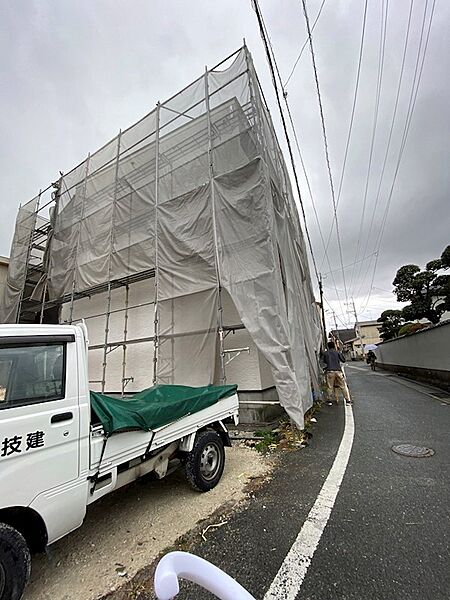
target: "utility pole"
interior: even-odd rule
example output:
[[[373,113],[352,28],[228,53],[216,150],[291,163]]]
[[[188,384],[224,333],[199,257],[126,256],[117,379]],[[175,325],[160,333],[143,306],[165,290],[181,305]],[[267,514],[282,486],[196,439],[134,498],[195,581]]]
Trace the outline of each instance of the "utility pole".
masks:
[[[337,322],[337,317],[335,312],[333,309],[332,313],[334,320],[336,335],[336,337],[339,342],[341,341],[340,338]]]
[[[339,339],[339,332],[338,330],[337,319],[335,311],[332,311],[333,316],[334,320],[336,335]]]
[[[355,319],[355,329],[357,337],[359,340],[361,349],[364,355],[362,339],[360,335],[358,320],[358,318],[354,301],[353,297],[351,302]]]
[[[319,290],[320,294],[321,312],[322,319],[323,333],[323,346],[325,350],[327,346],[326,320],[325,322],[324,298],[323,295],[322,274],[320,274],[319,279]]]

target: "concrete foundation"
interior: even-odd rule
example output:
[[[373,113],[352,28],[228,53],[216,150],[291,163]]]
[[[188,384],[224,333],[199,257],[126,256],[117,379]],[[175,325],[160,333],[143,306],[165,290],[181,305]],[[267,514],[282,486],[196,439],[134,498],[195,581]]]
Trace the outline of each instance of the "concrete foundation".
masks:
[[[274,386],[264,390],[256,391],[242,391],[238,390],[239,400],[239,414],[240,424],[267,424],[280,419],[284,416],[288,418],[278,399],[276,388]]]

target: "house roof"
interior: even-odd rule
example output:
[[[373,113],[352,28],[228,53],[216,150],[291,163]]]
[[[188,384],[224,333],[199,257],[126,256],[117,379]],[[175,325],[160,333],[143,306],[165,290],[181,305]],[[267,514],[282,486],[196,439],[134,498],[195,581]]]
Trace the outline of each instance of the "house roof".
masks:
[[[450,319],[447,319],[438,323],[434,325],[431,324],[425,328],[419,330],[412,333],[402,335],[392,339],[383,341],[378,345],[382,345],[397,341],[407,337],[414,336],[421,334],[425,334],[439,327],[450,326]]]
[[[332,330],[331,333],[333,336],[337,337],[344,343],[346,343],[352,340],[356,337],[356,333],[354,329],[350,329],[344,329]]]

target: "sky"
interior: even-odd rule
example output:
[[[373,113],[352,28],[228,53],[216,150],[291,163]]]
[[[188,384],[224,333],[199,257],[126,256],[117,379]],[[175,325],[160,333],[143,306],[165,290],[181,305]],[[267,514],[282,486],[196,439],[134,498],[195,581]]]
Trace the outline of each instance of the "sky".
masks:
[[[333,323],[332,310],[337,313],[338,326],[353,323],[352,307],[344,301],[354,299],[359,321],[378,317],[384,309],[400,307],[392,293],[392,281],[399,266],[412,263],[422,266],[439,255],[450,242],[450,174],[449,163],[450,115],[450,38],[448,31],[450,4],[445,0],[413,0],[409,37],[398,102],[389,148],[388,142],[397,92],[411,0],[368,0],[365,35],[357,99],[345,170],[343,162],[353,102],[365,0],[307,0],[308,14],[312,25],[322,5],[322,11],[312,34],[324,116],[335,199],[340,198],[337,212],[343,263],[334,231],[325,259],[322,237],[326,243],[334,217],[311,55],[306,46],[286,89],[312,194],[312,199],[296,152],[295,157],[315,259],[323,278],[328,323]],[[282,148],[286,147],[263,46],[250,0],[192,1],[174,0],[92,0],[86,3],[75,0],[2,0],[0,24],[0,255],[9,255],[17,208],[45,187],[115,135],[153,109],[157,101],[169,97],[243,44],[244,37],[258,71]],[[285,83],[307,37],[301,0],[259,0],[282,78]],[[433,2],[435,6],[427,49],[403,154],[398,160],[414,78],[422,24],[425,13],[424,45]],[[386,28],[377,120],[374,128],[382,25],[384,21]],[[386,206],[389,210],[382,229]],[[387,3],[387,16],[381,17]],[[385,154],[386,166],[381,178]]]

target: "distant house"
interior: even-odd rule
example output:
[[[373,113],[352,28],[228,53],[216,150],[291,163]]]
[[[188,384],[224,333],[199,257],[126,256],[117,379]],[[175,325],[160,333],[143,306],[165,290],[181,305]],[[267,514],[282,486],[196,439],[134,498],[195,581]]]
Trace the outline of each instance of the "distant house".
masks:
[[[359,357],[357,356],[362,356],[362,352],[361,343],[356,331],[354,327],[350,329],[340,329],[331,331],[331,336],[336,339],[342,342],[344,354],[353,359]]]
[[[331,330],[331,335],[342,342],[344,347],[344,351],[348,352],[352,358],[362,357],[364,353],[364,348],[369,344],[377,344],[381,342],[379,329],[380,325],[376,320],[370,321],[361,321],[356,324],[354,328],[348,329]]]
[[[369,321],[362,321],[358,322],[357,327],[364,348],[369,344],[379,344],[382,340],[380,336],[380,323],[376,320]]]
[[[331,332],[331,336],[336,339],[340,340],[343,344],[347,344],[349,341],[353,340],[356,336],[356,332],[354,328],[350,328],[352,329],[344,329],[332,330]]]
[[[441,303],[445,301],[445,297],[438,297],[434,296],[432,299],[433,305],[437,305],[437,307],[439,307]],[[443,312],[440,318],[440,322],[442,322],[446,321],[450,319],[450,311],[447,311]]]

